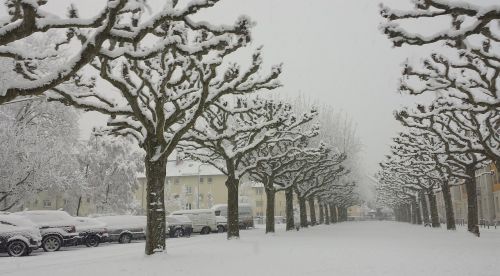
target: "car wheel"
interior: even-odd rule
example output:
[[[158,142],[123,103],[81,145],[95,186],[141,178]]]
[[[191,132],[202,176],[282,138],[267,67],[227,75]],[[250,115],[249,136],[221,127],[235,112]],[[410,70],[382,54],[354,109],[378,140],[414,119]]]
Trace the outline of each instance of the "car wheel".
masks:
[[[129,234],[122,234],[119,239],[119,243],[130,243],[132,240],[132,236]]]
[[[14,240],[9,243],[7,247],[7,251],[9,255],[15,257],[19,257],[25,255],[27,255],[28,249],[28,247],[25,242],[24,242],[20,240]]]
[[[86,246],[89,247],[96,247],[100,244],[100,240],[98,236],[94,235],[90,235],[92,236],[87,237],[85,243]]]
[[[181,229],[179,228],[175,230],[174,235],[175,238],[182,237],[184,236],[184,231]]]
[[[208,227],[203,227],[200,234],[209,234],[210,232],[210,228]]]
[[[62,244],[62,239],[59,237],[54,235],[50,235],[50,236],[45,237],[42,242],[42,247],[44,251],[49,252],[53,252],[57,251],[61,248]]]
[[[222,233],[226,231],[225,230],[224,226],[220,225],[216,228],[218,229],[218,233]]]

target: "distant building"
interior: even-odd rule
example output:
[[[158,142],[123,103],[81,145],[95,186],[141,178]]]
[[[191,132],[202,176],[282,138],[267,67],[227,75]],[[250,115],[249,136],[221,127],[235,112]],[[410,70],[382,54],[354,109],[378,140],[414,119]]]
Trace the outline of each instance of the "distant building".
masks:
[[[497,169],[494,164],[492,164],[476,171],[476,183],[478,202],[478,215],[480,222],[492,224],[496,222],[500,222],[500,176]],[[457,183],[451,185],[450,189],[452,200],[455,219],[457,223],[467,223],[467,215],[468,211],[467,206],[467,196],[465,184],[463,182]],[[446,222],[445,208],[442,193],[438,188],[436,194],[439,218],[442,223]]]
[[[187,209],[210,208],[216,204],[227,204],[227,189],[225,183],[227,177],[216,168],[211,165],[192,160],[169,160],[167,163],[167,175],[165,183],[166,199],[166,208],[168,213],[180,209]],[[240,181],[239,196],[239,201],[243,203],[249,203],[253,207],[253,217],[264,216],[267,202],[263,184],[249,181],[244,179]],[[136,192],[136,197],[142,207],[142,212],[145,213],[146,207],[146,179],[144,174],[139,174],[138,179],[140,188]],[[285,197],[284,192],[276,192],[275,209],[275,216],[285,216]]]

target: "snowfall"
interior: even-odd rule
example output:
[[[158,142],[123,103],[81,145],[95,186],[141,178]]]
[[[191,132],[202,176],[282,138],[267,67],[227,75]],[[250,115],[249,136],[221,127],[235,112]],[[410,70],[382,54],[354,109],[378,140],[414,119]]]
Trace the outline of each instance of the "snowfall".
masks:
[[[298,231],[286,232],[280,224],[276,233],[267,236],[261,228],[241,231],[241,239],[228,241],[223,234],[212,234],[204,236],[195,235],[190,238],[168,239],[168,252],[151,256],[143,255],[144,243],[138,242],[127,244],[104,244],[96,248],[70,247],[54,253],[35,252],[29,257],[12,258],[0,255],[0,275],[62,275],[66,276],[89,275],[232,275],[380,275],[388,276],[397,275],[418,275],[422,276],[435,275],[500,275],[500,229],[483,229],[482,236],[477,238],[467,233],[463,228],[452,232],[442,229],[434,229],[397,222],[347,222],[342,224],[316,226]]]

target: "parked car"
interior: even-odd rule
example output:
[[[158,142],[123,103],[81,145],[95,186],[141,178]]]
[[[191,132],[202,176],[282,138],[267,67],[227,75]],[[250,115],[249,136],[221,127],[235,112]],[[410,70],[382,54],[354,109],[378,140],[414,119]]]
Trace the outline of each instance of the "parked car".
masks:
[[[7,252],[10,256],[14,256],[16,257],[29,255],[34,250],[38,249],[41,245],[42,238],[38,226],[29,220],[19,216],[2,214],[0,217],[0,252]]]
[[[193,224],[189,217],[184,215],[177,215],[173,216],[171,215],[166,217],[167,226],[168,234],[169,237],[182,237],[184,236],[189,237],[191,234],[193,230]]]
[[[208,234],[217,229],[216,220],[215,214],[213,210],[209,209],[195,209],[191,210],[181,210],[173,212],[169,215],[177,216],[178,215],[184,215],[188,217],[192,222],[193,226],[193,232],[204,234]]]
[[[78,244],[83,244],[89,247],[97,247],[101,242],[106,242],[109,236],[107,228],[105,223],[94,218],[82,217],[75,217],[76,225],[76,229],[79,234],[79,240]]]
[[[115,216],[107,216],[97,217],[96,219],[106,224],[106,228],[108,232],[110,242],[129,243],[133,240],[144,240],[146,237],[146,216],[122,215],[117,215]]]
[[[254,224],[253,213],[252,208],[250,204],[242,203],[241,202],[238,206],[239,221],[239,225],[241,229],[246,229],[250,227],[254,228]],[[223,216],[227,218],[227,204],[218,204],[212,207],[212,210],[216,211],[215,212],[216,216]]]
[[[218,233],[222,233],[227,231],[227,218],[223,216],[216,216],[217,231]]]
[[[37,225],[40,229],[42,240],[42,249],[47,252],[52,252],[60,250],[61,247],[66,246],[76,245],[78,241],[78,234],[75,226],[76,222],[74,218],[64,211],[57,211],[40,210],[36,211],[29,211],[17,212],[13,214],[27,218]]]

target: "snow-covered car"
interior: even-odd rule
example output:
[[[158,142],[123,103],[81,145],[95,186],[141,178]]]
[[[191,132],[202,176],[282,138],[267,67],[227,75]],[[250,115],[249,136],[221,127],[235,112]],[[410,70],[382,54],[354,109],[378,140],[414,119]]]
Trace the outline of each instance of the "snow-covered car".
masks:
[[[133,240],[142,240],[146,238],[146,216],[122,215],[117,215],[115,216],[105,216],[97,217],[96,219],[106,224],[106,229],[108,230],[109,240],[110,242],[129,243]]]
[[[109,237],[108,231],[105,223],[94,218],[82,217],[75,217],[76,224],[75,224],[77,232],[79,233],[79,244],[83,244],[89,247],[97,247],[101,242],[106,242]]]
[[[2,214],[4,215],[0,215],[0,252],[6,252],[11,256],[16,256],[14,257],[29,255],[34,250],[38,249],[41,245],[42,238],[38,226],[33,223],[29,220],[19,216]]]
[[[223,216],[216,216],[216,220],[217,230],[218,233],[222,233],[227,231],[227,218]]]
[[[16,215],[24,217],[30,220],[40,228],[42,239],[42,248],[47,252],[52,252],[60,250],[60,247],[76,245],[78,241],[78,234],[75,225],[76,223],[74,218],[64,211],[40,210],[34,211],[26,211],[13,213]]]
[[[193,224],[189,217],[182,215],[178,215],[174,216],[166,216],[167,228],[169,237],[182,237],[184,236],[189,237],[191,234],[193,230]]]

